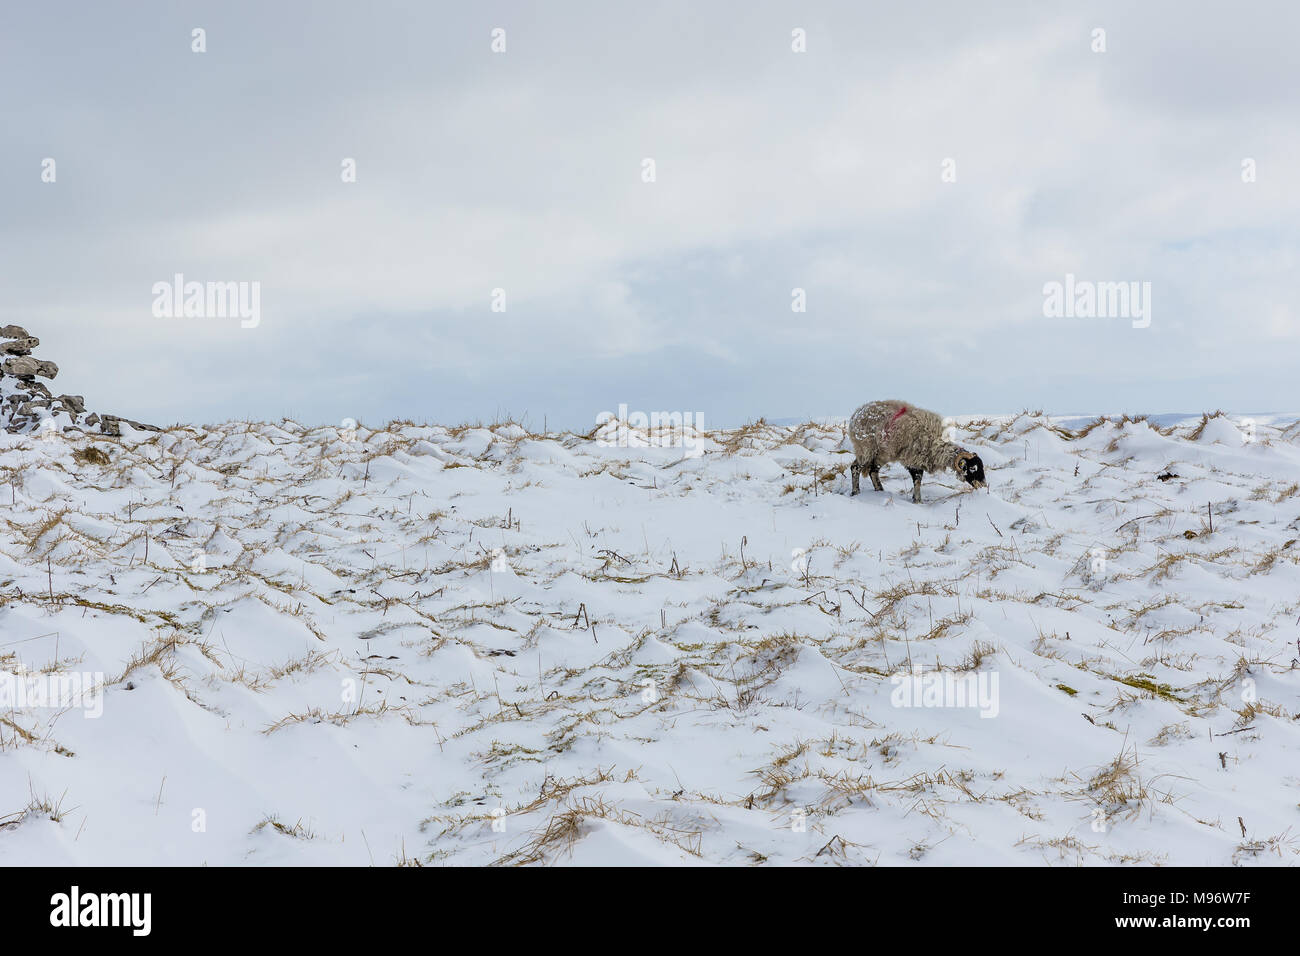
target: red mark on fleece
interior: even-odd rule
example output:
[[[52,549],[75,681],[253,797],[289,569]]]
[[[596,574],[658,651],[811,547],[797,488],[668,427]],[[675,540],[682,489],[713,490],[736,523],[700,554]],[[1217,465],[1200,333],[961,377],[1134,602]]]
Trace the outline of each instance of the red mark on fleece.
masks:
[[[889,431],[892,427],[908,410],[907,406],[902,405],[895,413],[886,425],[882,431],[882,436],[887,436]]]

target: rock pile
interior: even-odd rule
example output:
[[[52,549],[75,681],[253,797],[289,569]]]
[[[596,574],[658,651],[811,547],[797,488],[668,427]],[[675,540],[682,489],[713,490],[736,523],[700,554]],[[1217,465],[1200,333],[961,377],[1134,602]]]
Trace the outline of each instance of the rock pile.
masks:
[[[157,427],[114,416],[86,412],[84,398],[78,395],[56,394],[37,378],[54,379],[59,367],[53,362],[35,358],[30,354],[39,344],[39,340],[20,326],[7,325],[0,328],[0,427],[10,433],[25,433],[73,428],[108,436],[120,436],[120,424],[124,422],[137,429],[159,431]]]

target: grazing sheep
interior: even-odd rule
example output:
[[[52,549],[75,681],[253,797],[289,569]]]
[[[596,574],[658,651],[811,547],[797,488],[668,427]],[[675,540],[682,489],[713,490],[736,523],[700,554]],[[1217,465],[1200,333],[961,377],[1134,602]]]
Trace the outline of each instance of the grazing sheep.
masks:
[[[897,401],[887,400],[864,404],[854,412],[849,422],[848,433],[856,455],[851,466],[852,484],[851,496],[859,494],[859,476],[864,469],[869,475],[876,491],[884,490],[879,478],[879,467],[895,461],[905,465],[913,479],[913,502],[921,503],[921,482],[924,471],[936,472],[951,469],[974,488],[986,487],[982,462],[977,455],[945,440],[943,420],[933,412]]]

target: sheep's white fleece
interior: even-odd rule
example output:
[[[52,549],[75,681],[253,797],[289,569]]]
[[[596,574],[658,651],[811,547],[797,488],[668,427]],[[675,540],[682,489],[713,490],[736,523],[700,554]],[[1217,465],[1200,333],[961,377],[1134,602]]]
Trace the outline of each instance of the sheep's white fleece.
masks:
[[[943,420],[934,412],[895,400],[882,400],[861,405],[850,418],[848,432],[857,460],[864,469],[874,462],[877,467],[896,461],[908,468],[932,473],[953,470],[958,455],[964,450],[943,438]]]

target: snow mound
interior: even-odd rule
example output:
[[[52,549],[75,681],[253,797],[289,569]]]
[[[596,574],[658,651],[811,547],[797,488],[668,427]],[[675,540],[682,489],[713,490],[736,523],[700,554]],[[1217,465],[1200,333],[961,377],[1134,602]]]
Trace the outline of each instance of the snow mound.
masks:
[[[984,459],[990,488],[974,493],[948,475],[926,475],[919,507],[901,468],[884,469],[885,490],[850,498],[844,423],[769,424],[672,436],[533,434],[516,425],[448,428],[394,423],[380,430],[241,423],[116,436],[0,434],[0,471],[9,492],[0,554],[0,864],[765,864],[1294,865],[1300,686],[1300,435],[1293,420],[1257,415],[1250,444],[1234,419],[1068,421],[1024,415],[959,419],[956,438]]]

